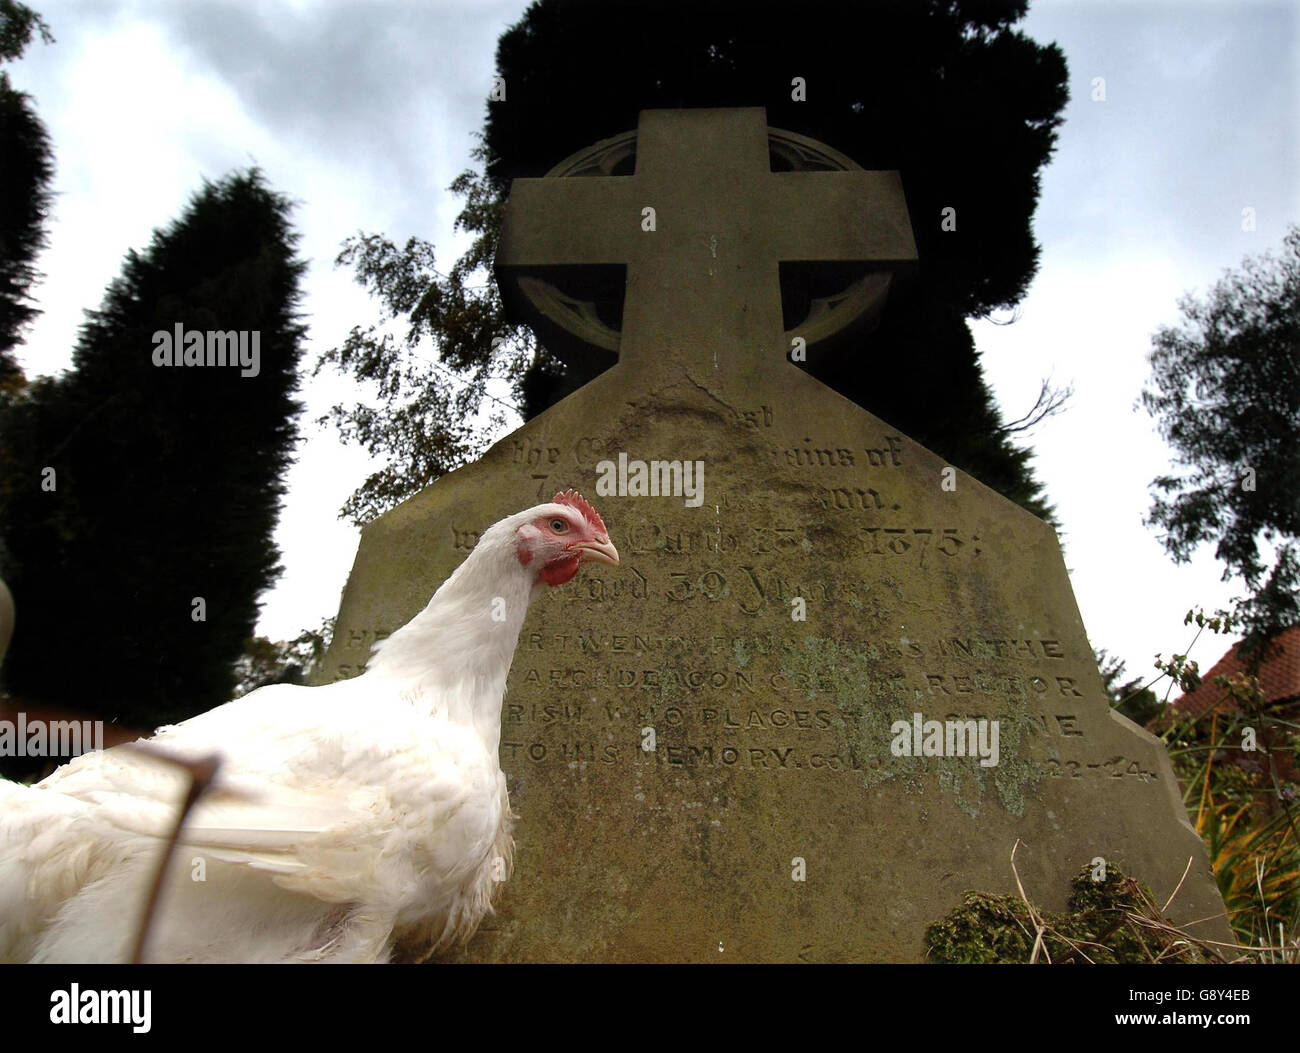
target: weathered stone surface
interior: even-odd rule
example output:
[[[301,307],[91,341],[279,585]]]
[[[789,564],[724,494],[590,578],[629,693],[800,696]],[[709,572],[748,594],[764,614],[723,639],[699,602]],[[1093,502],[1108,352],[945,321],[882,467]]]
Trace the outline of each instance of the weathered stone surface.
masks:
[[[773,216],[747,210],[722,219],[750,172],[730,163],[711,181],[709,166],[739,153],[765,167],[761,110],[642,114],[637,176],[655,169],[645,147],[687,150],[678,170],[692,193],[675,198],[671,179],[639,196],[629,182],[612,186],[625,238],[601,228],[599,257],[629,265],[620,362],[592,383],[365,529],[327,660],[327,677],[359,673],[375,640],[414,615],[492,521],[574,485],[600,509],[623,565],[594,568],[537,601],[522,634],[504,707],[501,756],[518,821],[516,869],[498,910],[461,956],[476,960],[919,960],[924,928],[958,904],[965,889],[1013,892],[1012,846],[1026,891],[1049,910],[1063,907],[1078,867],[1101,856],[1168,896],[1192,866],[1169,913],[1185,921],[1222,916],[1222,904],[1159,741],[1109,710],[1053,530],[959,471],[945,490],[943,461],[785,361],[775,259],[908,260],[911,242],[905,215],[864,221],[854,194],[788,190],[789,227],[805,199],[828,243],[805,233],[782,242],[764,229]],[[894,722],[984,718],[999,721],[998,758],[894,756]],[[599,462],[703,461],[703,499],[598,495]],[[565,223],[543,186],[515,187],[503,262],[524,267],[533,248],[515,210],[522,200]],[[608,220],[599,186],[618,179],[585,178],[575,206]],[[859,173],[884,190],[878,208],[895,207],[887,176]],[[1229,938],[1222,918],[1196,927],[1209,938]],[[657,208],[657,231],[640,230],[642,206]]]

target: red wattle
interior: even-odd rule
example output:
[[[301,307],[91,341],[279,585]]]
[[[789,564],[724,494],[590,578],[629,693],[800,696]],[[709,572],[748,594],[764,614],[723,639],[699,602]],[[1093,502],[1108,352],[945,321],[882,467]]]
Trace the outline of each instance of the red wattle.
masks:
[[[553,586],[563,584],[572,579],[579,569],[581,558],[578,554],[560,556],[543,566],[541,572],[541,578],[548,585]]]

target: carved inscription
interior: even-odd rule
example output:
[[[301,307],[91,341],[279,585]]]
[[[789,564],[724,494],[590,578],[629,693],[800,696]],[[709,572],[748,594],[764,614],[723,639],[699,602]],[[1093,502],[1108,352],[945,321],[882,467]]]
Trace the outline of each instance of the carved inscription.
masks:
[[[814,443],[813,438],[805,437],[802,446],[786,448],[774,448],[769,452],[776,465],[792,468],[844,468],[864,465],[877,468],[897,468],[903,465],[901,436],[885,436],[880,447],[852,447],[846,444],[840,445]]]
[[[628,451],[624,443],[597,436],[580,436],[565,448],[540,436],[513,439],[508,451],[509,465],[527,473],[540,500],[545,500],[549,491],[567,481],[552,476],[570,474],[572,469],[591,470],[599,462]],[[896,469],[904,466],[904,448],[902,436],[883,435],[877,445],[860,446],[841,441],[823,442],[806,435],[800,445],[791,447],[769,446],[766,453],[774,467],[785,469]],[[822,508],[840,511],[900,511],[902,506],[885,498],[878,486],[817,487],[817,504]],[[765,406],[735,410],[735,423],[744,430],[757,431],[773,427],[775,416],[774,408]]]
[[[1073,660],[1059,640],[1049,637],[942,636],[885,643],[862,642],[855,652],[838,651],[838,664],[822,669],[794,669],[808,638],[779,632],[680,635],[579,630],[568,632],[531,631],[521,640],[514,676],[543,689],[544,702],[506,702],[503,712],[503,756],[524,767],[554,763],[651,766],[658,770],[732,771],[788,777],[792,773],[899,776],[884,729],[919,706],[937,720],[997,719],[1004,727],[1019,729],[1020,757],[1044,777],[1156,780],[1156,774],[1128,757],[1086,757],[1089,741],[1081,711],[1070,704],[1085,697],[1077,676],[1053,670]],[[646,728],[655,732],[654,749],[643,748]],[[1025,704],[1037,700],[1047,711],[1025,710]]]
[[[502,715],[502,757],[508,768],[551,764],[648,765],[659,771],[740,771],[786,777],[792,772],[865,774],[888,778],[902,770],[890,753],[889,724],[924,709],[928,718],[947,720],[995,719],[1019,730],[1010,755],[1047,779],[1155,780],[1158,775],[1130,757],[1088,755],[1090,741],[1075,703],[1086,697],[1079,675],[1066,667],[1092,656],[1068,656],[1059,640],[1032,634],[908,636],[906,582],[918,573],[948,574],[986,555],[979,524],[897,522],[901,506],[887,496],[894,472],[905,464],[903,439],[884,434],[876,444],[828,442],[806,435],[800,445],[766,447],[773,469],[808,478],[848,471],[867,478],[848,484],[810,484],[812,511],[805,522],[786,512],[767,522],[746,504],[729,515],[638,517],[619,533],[624,562],[616,576],[594,569],[570,588],[545,595],[554,611],[600,604],[662,604],[666,610],[719,607],[707,620],[722,625],[739,613],[755,629],[706,635],[604,630],[580,626],[565,632],[528,632],[520,642],[511,681],[531,686],[528,704],[506,700]],[[540,438],[512,440],[509,462],[536,482],[539,500],[551,495],[552,478],[623,452],[604,439],[587,435],[566,446]],[[817,632],[769,630],[771,617],[786,619],[793,601],[802,600],[825,625],[847,620],[863,635],[850,646],[839,639],[826,660],[808,659]],[[735,425],[756,432],[773,426],[772,407],[738,410]],[[449,541],[458,554],[471,550],[481,536],[479,524],[452,524]],[[804,559],[812,553],[844,562],[836,574],[811,576]],[[825,512],[854,513],[866,523],[827,530]],[[383,634],[354,632],[348,647],[368,650]],[[651,749],[641,739],[647,727],[657,736]],[[364,667],[360,661],[339,670],[348,676]],[[715,506],[720,511],[731,500],[722,492]]]
[[[965,554],[973,558],[981,554],[978,534],[966,537],[961,529],[956,527],[900,527],[896,528],[878,527],[862,527],[858,533],[864,543],[864,554],[868,556],[903,556],[912,553],[921,568],[925,568],[927,554],[939,554],[950,559]]]
[[[1115,756],[1103,762],[1092,762],[1049,758],[1043,763],[1048,776],[1055,778],[1068,778],[1073,779],[1103,777],[1120,780],[1133,778],[1145,783],[1158,780],[1158,774],[1138,761],[1119,756]]]

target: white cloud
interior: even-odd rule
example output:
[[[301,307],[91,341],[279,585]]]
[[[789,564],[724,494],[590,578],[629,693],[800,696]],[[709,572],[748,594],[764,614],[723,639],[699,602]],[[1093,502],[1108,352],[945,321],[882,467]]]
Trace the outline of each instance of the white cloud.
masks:
[[[1077,388],[1070,409],[1033,434],[1037,469],[1060,513],[1076,595],[1093,642],[1127,658],[1133,676],[1149,670],[1151,654],[1185,645],[1181,616],[1192,604],[1220,605],[1229,594],[1207,553],[1188,567],[1174,567],[1141,519],[1149,504],[1146,484],[1169,465],[1169,453],[1134,402],[1147,374],[1145,358],[1154,327],[1178,321],[1175,302],[1185,289],[1202,290],[1245,253],[1277,245],[1286,222],[1300,217],[1295,12],[1258,6],[1197,7],[1198,19],[1183,19],[1179,8],[1037,3],[1024,28],[1035,39],[1060,41],[1070,63],[1072,96],[1055,161],[1047,170],[1035,229],[1044,247],[1043,267],[1013,326],[975,326],[986,371],[1010,419],[1029,407],[1045,374]],[[128,248],[145,246],[152,230],[176,217],[201,180],[257,161],[273,187],[300,202],[293,221],[302,234],[310,359],[375,314],[375,305],[332,262],[343,239],[358,230],[384,232],[399,244],[412,233],[434,241],[444,270],[468,242],[451,229],[460,204],[445,188],[469,162],[500,31],[522,13],[524,3],[392,5],[206,2],[84,6],[51,0],[40,5],[59,42],[34,46],[11,74],[31,94],[56,143],[58,201],[39,296],[45,311],[21,360],[32,374],[64,368],[85,307],[96,307]],[[310,384],[304,436],[277,534],[287,572],[265,601],[260,631],[284,639],[334,613],[354,555],[358,533],[337,519],[338,507],[369,470],[366,458],[309,422],[350,390],[348,382],[324,377]],[[1261,226],[1253,236],[1239,230],[1242,205],[1257,207]],[[1089,101],[1090,79],[1107,77],[1108,102]]]

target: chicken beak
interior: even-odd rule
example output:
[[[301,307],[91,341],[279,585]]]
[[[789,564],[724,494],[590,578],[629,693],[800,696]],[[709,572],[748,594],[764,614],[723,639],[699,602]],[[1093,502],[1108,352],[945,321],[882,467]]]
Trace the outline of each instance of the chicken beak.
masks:
[[[617,550],[607,538],[582,542],[575,546],[579,550],[581,559],[585,562],[597,562],[612,565],[618,565],[620,561]]]

